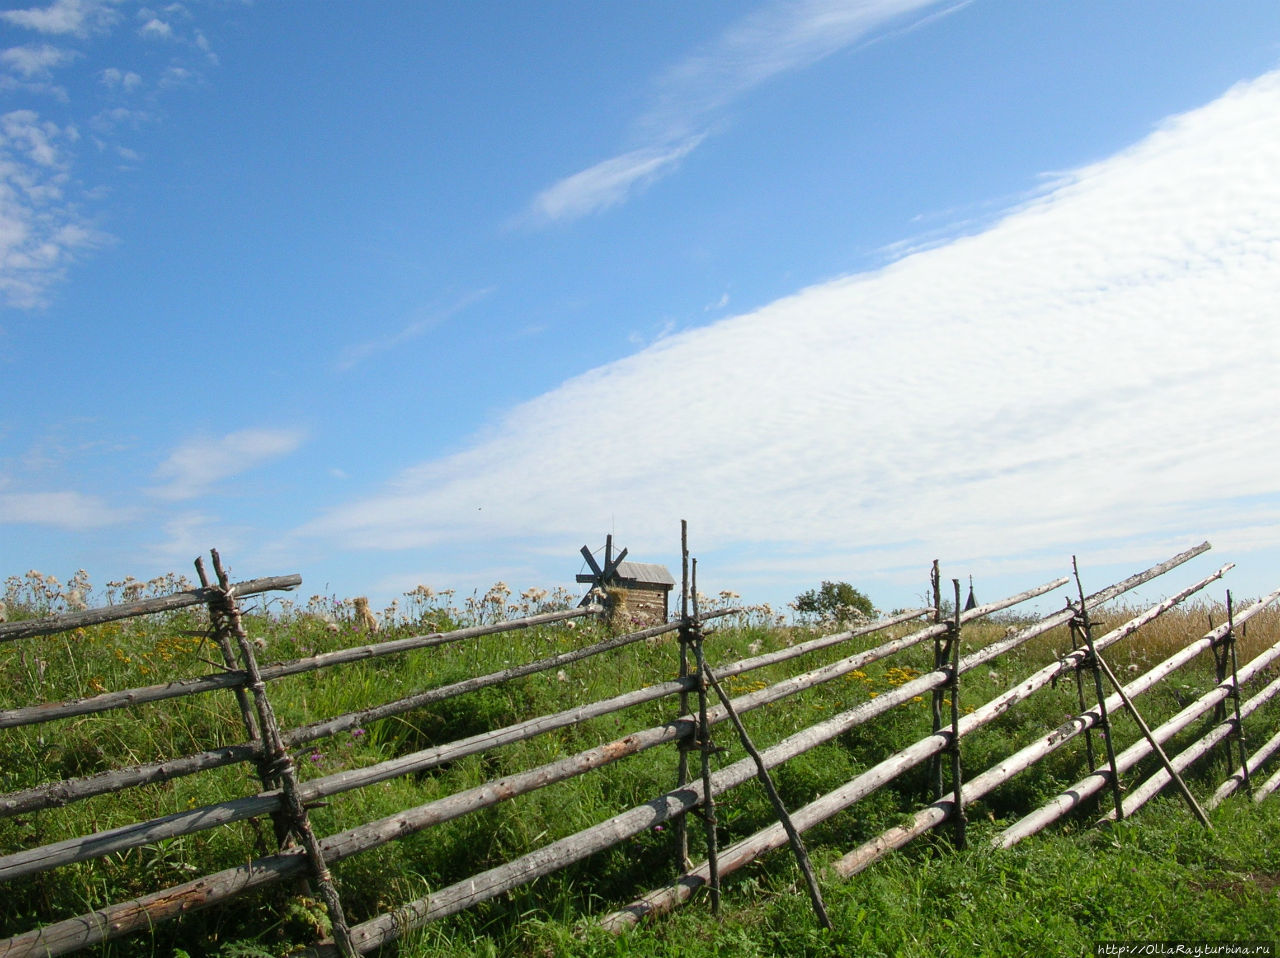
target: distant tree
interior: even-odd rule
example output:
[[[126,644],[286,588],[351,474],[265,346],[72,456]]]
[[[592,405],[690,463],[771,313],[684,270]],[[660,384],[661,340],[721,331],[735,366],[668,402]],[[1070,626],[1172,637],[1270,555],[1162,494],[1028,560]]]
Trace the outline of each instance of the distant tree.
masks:
[[[797,596],[793,604],[798,613],[841,622],[861,617],[872,618],[876,617],[876,608],[867,596],[847,582],[837,582],[823,581],[819,588],[806,591]]]

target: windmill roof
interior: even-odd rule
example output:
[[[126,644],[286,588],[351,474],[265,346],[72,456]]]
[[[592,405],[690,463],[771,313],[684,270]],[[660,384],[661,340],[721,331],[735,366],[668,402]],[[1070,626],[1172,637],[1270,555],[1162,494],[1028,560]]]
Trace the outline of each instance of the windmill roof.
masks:
[[[617,578],[624,581],[647,584],[660,585],[671,587],[675,585],[675,580],[665,566],[660,564],[623,561],[617,565]]]

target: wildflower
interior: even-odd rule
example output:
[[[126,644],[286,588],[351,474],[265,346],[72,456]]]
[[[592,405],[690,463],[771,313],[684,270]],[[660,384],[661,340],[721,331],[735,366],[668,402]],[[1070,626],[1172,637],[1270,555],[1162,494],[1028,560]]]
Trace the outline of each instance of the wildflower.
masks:
[[[323,761],[324,757],[323,753],[319,752],[314,752],[309,755],[309,760],[314,764],[319,764]]]
[[[367,733],[366,729],[358,727],[351,731],[351,736],[358,739],[364,737]]]

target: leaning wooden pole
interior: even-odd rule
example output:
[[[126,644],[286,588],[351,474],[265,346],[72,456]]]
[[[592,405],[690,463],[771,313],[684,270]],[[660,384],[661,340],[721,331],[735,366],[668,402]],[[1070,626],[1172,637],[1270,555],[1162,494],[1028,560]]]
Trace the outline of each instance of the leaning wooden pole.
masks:
[[[1106,676],[1160,761],[1166,772],[1176,784],[1181,795],[1197,819],[1208,829],[1213,829],[1204,811],[1152,732],[1149,726],[1126,691],[1104,659],[1095,653],[1096,662]],[[1118,819],[1120,810],[1117,808],[1115,814]]]
[[[271,761],[270,771],[280,782],[291,829],[303,845],[311,871],[320,887],[320,895],[328,911],[336,944],[343,958],[353,958],[358,954],[352,943],[342,904],[318,840],[311,828],[307,811],[299,795],[298,781],[292,759],[284,745],[276,718],[259,671],[252,645],[244,628],[236,596],[217,552],[213,550],[211,554],[222,597],[217,609],[226,624],[227,630],[236,640],[244,667],[250,678],[249,688],[254,699],[266,757]]]
[[[804,877],[810,898],[819,923],[823,927],[831,931],[832,925],[805,846],[776,787],[760,753],[756,748],[730,699],[725,692],[704,657],[702,666],[708,681],[715,691],[736,730],[745,749],[756,765],[758,778],[764,788],[779,821],[785,830],[798,864]]]

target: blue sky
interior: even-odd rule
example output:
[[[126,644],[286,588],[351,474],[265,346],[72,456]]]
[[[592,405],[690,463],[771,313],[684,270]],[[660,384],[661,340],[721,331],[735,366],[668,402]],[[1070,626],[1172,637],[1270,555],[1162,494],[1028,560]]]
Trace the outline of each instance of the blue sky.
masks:
[[[1216,546],[1199,568],[1239,563],[1227,584],[1242,596],[1274,589],[1280,546],[1276,411],[1280,406],[1280,8],[1271,0],[967,0],[693,4],[318,2],[59,0],[0,9],[0,573],[89,571],[94,581],[190,570],[193,557],[216,546],[240,577],[301,572],[306,594],[370,595],[377,606],[420,583],[461,590],[572,584],[580,547],[613,535],[636,559],[678,566],[679,520],[688,519],[702,587],[779,605],[822,579],[849,579],[885,608],[915,601],[934,558],[989,599],[1065,573],[1077,554],[1092,587],[1207,538]]]

